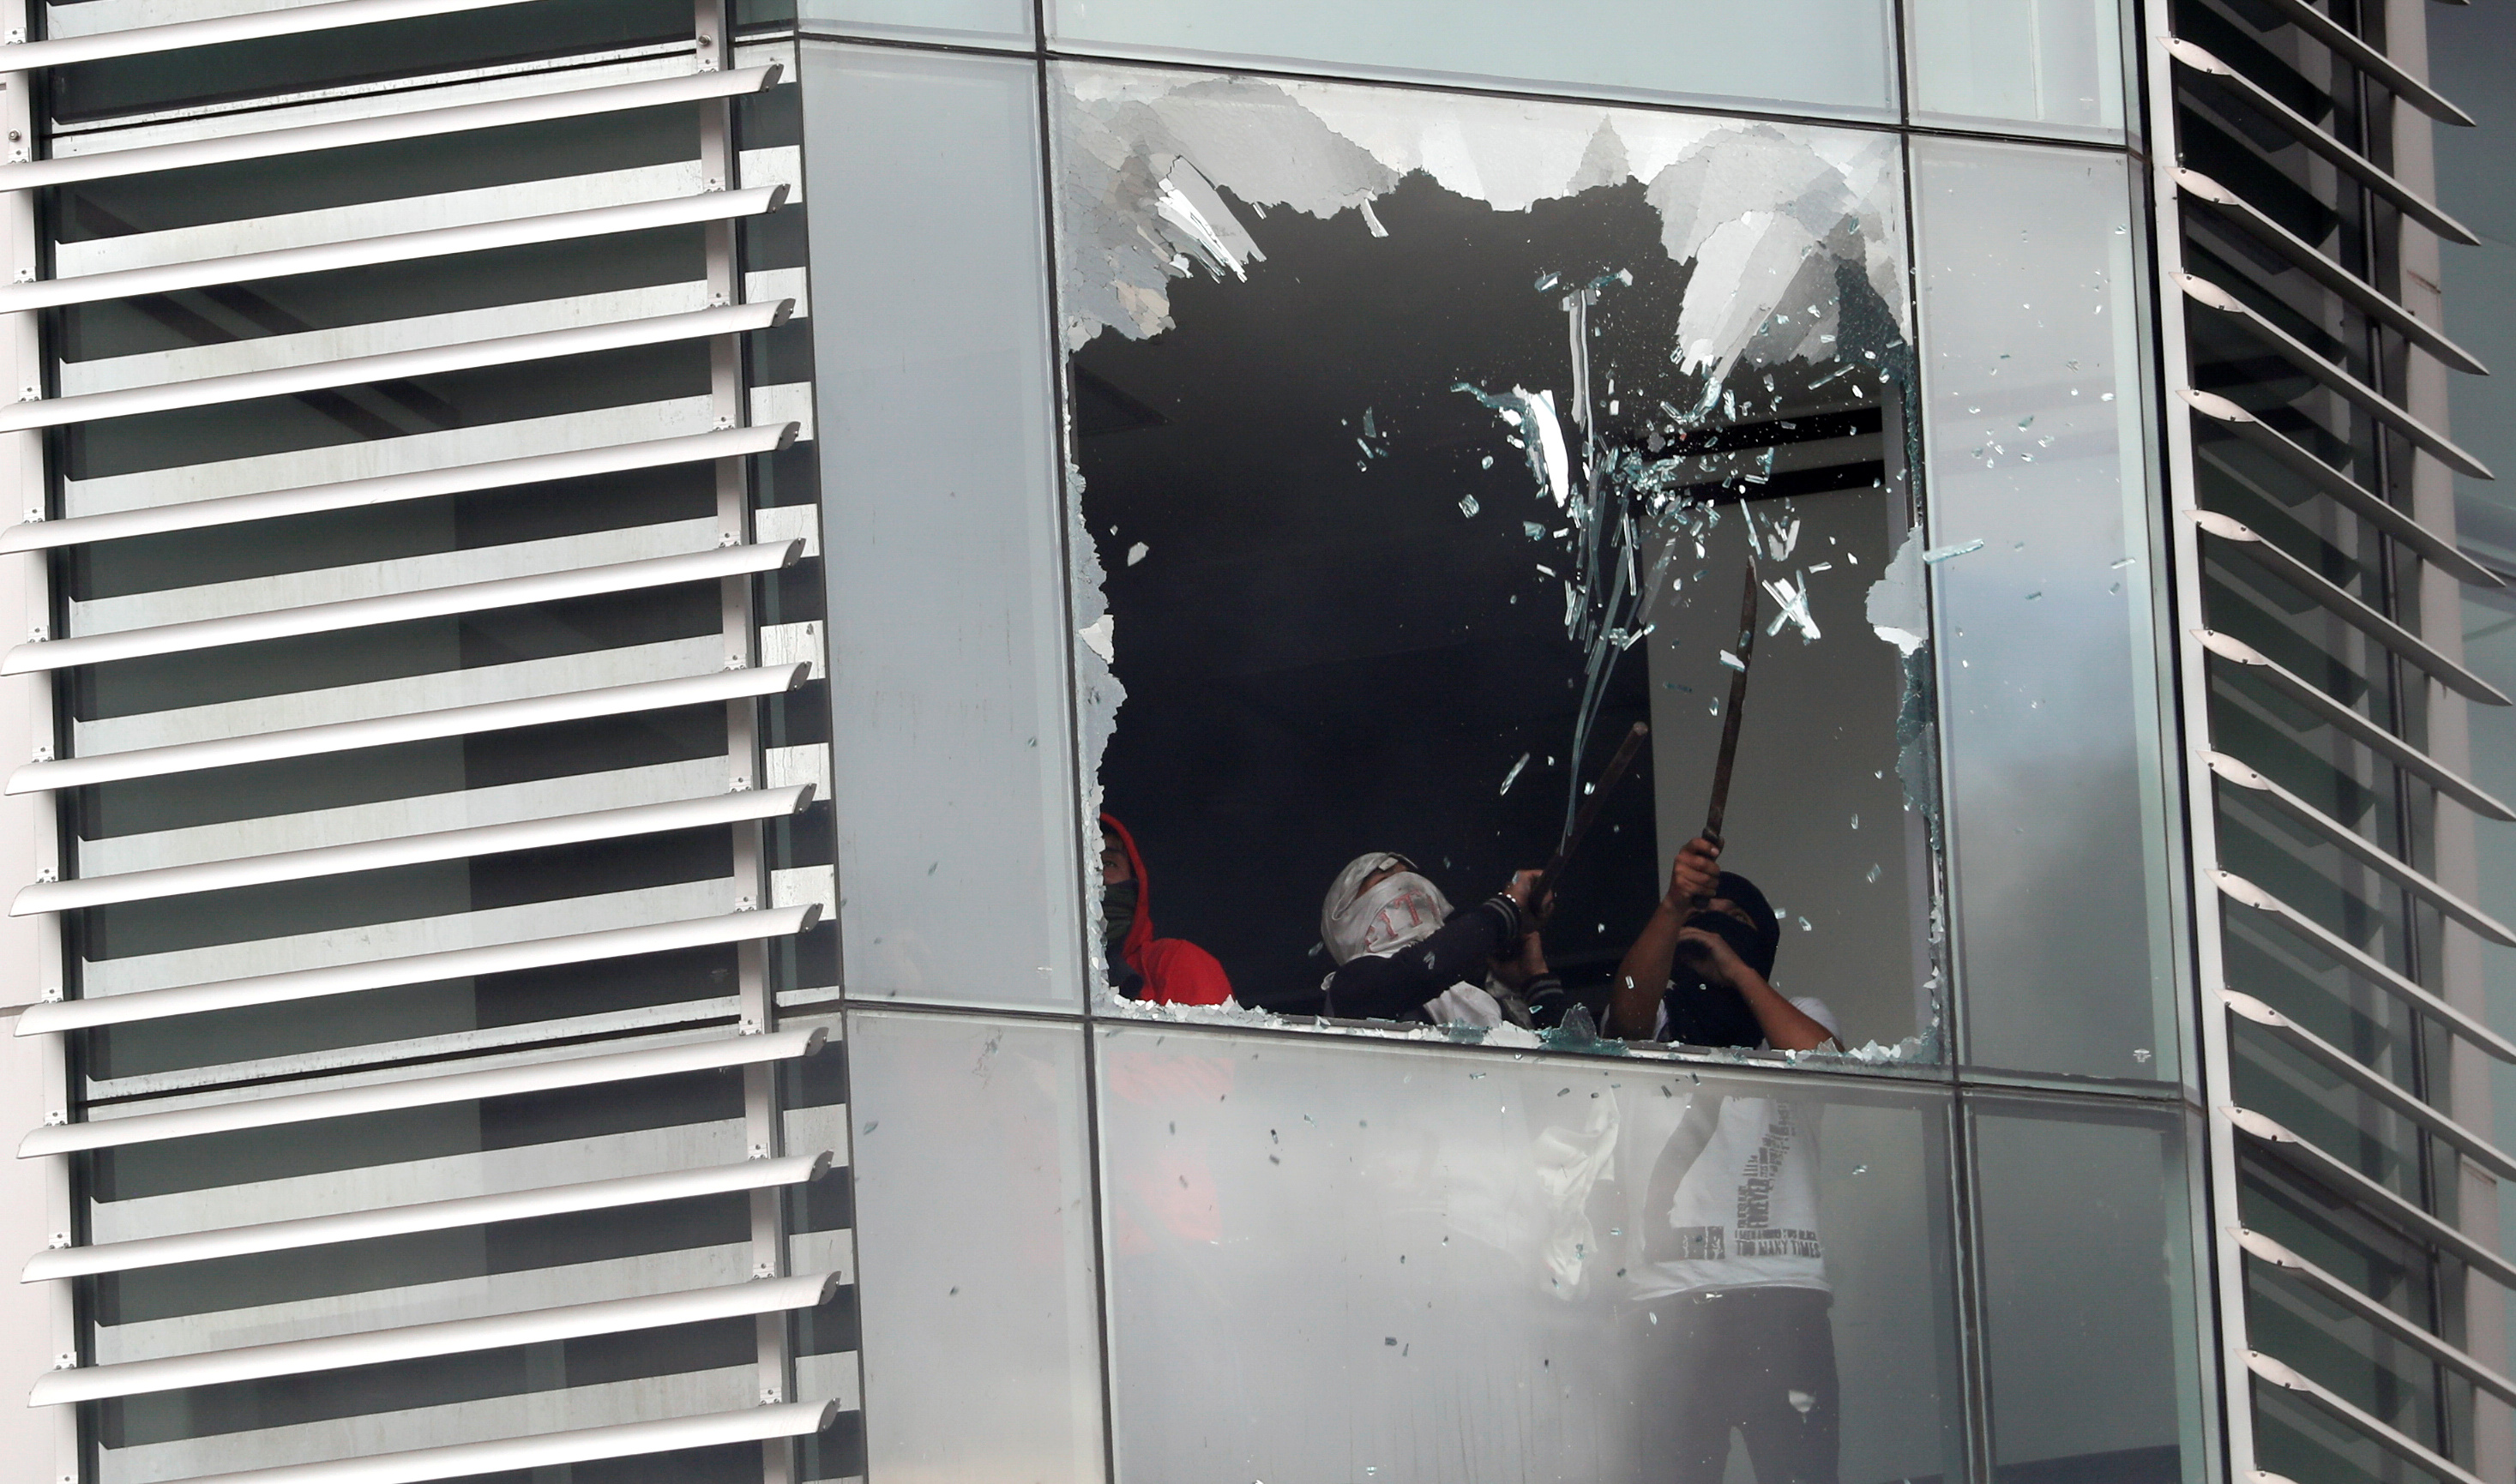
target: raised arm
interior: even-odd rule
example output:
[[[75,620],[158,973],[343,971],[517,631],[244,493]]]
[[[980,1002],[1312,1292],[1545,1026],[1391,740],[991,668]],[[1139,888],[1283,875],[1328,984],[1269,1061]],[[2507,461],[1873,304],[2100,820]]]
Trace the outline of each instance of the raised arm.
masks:
[[[1683,846],[1673,862],[1668,889],[1617,968],[1609,1008],[1609,1022],[1603,1033],[1634,1040],[1650,1039],[1656,1028],[1659,1006],[1668,983],[1683,923],[1694,908],[1695,897],[1709,891],[1717,878],[1720,846],[1699,837]]]

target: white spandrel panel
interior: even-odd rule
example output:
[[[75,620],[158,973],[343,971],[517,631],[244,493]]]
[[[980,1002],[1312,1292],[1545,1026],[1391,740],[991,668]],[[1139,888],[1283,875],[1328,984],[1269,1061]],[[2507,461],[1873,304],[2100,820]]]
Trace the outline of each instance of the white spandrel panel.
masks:
[[[2124,158],[2092,150],[1931,139],[1913,144],[1929,524],[1920,560],[1935,591],[1952,906],[1967,1060],[1999,1068],[2135,1079],[2177,1076],[2175,881],[2159,679],[2158,530],[2148,474],[2139,247]]]
[[[814,45],[803,56],[814,183],[815,334],[825,541],[844,980],[850,997],[1078,1008],[1081,1003],[1078,803],[1069,736],[1069,631],[1057,474],[1036,67],[1026,61]],[[865,202],[915,202],[921,229],[900,232],[895,213]]]
[[[1104,1477],[1100,1359],[1081,1026],[860,1011],[848,1016],[859,1270],[869,1477],[890,1481],[1030,1480],[1042,1484],[1084,1484]]]
[[[1799,1470],[1756,1477],[1883,1479],[1956,1476],[1960,1466],[1945,1103],[1937,1096],[1654,1063],[1140,1028],[1104,1032],[1098,1065],[1118,1477],[1153,1484],[1234,1484],[1256,1479],[1603,1480],[1721,1477],[1733,1422],[1743,1420]],[[1688,1437],[1710,1449],[1709,1473],[1686,1471]],[[1660,1265],[1668,1244],[1716,1259]],[[1785,1256],[1739,1259],[1751,1246]]]

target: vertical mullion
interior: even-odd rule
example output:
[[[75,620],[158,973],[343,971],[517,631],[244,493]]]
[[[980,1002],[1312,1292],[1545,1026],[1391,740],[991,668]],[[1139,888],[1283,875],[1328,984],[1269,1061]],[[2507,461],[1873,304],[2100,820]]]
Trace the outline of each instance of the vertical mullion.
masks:
[[[712,100],[699,104],[699,144],[702,180],[708,190],[731,190],[739,186],[739,157],[732,100]],[[759,1401],[765,1405],[788,1401],[795,1391],[791,1318],[783,1312],[758,1316],[755,1346]],[[754,1065],[743,1072],[746,1152],[753,1159],[776,1158],[783,1150],[776,1068]],[[730,335],[709,342],[711,421],[720,430],[747,423],[741,342]],[[778,1191],[753,1191],[749,1202],[753,1279],[784,1277],[788,1264],[784,1204]],[[776,1011],[763,944],[748,941],[737,947],[737,997],[741,1032],[761,1035],[776,1028]],[[734,577],[720,585],[724,667],[744,668],[756,663],[756,619],[750,579]],[[727,704],[728,788],[740,792],[760,786],[761,755],[757,703],[747,698]],[[735,226],[722,220],[704,226],[704,249],[708,303],[713,307],[740,303],[744,294]],[[733,827],[732,862],[736,908],[755,911],[769,900],[764,827],[754,821]],[[728,458],[714,467],[719,545],[746,544],[752,537],[746,462]],[[728,70],[734,62],[733,17],[727,0],[694,0],[694,47],[700,70]],[[797,1452],[790,1438],[763,1443],[762,1468],[765,1484],[790,1484],[797,1476]]]

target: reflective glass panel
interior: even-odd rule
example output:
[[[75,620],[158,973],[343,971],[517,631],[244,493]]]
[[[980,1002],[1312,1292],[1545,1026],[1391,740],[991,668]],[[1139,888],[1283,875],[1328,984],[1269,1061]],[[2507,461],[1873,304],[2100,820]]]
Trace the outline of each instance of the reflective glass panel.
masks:
[[[1961,1476],[1944,1099],[1930,1095],[1743,1076],[1638,1060],[1511,1059],[1443,1049],[1145,1028],[1105,1031],[1099,1072],[1119,1476],[1174,1484],[1278,1479],[1879,1480]]]
[[[1049,0],[1051,37],[1061,45],[1318,66],[1382,75],[1440,75],[1546,85],[1546,90],[1718,99],[1762,107],[1889,118],[1896,109],[1891,7],[1877,0],[1778,0],[1759,7],[1750,25],[1720,0],[1576,0],[1535,12],[1489,0],[1396,0],[1361,7],[1324,0],[1279,0],[1260,6],[1222,0]]]
[[[2192,1244],[2181,1114],[2084,1104],[2045,1104],[1969,1097],[1985,1339],[1996,1479],[2203,1480],[2211,1475],[2199,1409],[2203,1392],[2195,1336]]]
[[[843,34],[934,39],[964,44],[1011,43],[1028,48],[1033,38],[1034,8],[1030,0],[802,0],[799,7],[804,27],[814,31],[836,31]]]
[[[1027,62],[814,45],[805,49],[819,419],[825,522],[845,982],[851,997],[1080,1005],[1074,797],[1069,746],[1064,574],[1060,570],[1035,66]],[[913,232],[868,202],[897,202],[926,225]]]
[[[1872,135],[1588,106],[1063,63],[1051,79],[1081,574],[1075,601],[1086,752],[1111,819],[1099,881],[1108,973],[1123,996],[1357,1018],[1612,1025],[1618,1035],[1718,1045],[1879,1043],[1933,1056],[1935,781],[1928,638],[1908,466],[1902,179],[1895,143]],[[1737,738],[1721,827],[1741,940],[1715,978],[1670,967],[1697,909],[1671,863],[1707,823],[1726,738]],[[1523,915],[1488,900],[1565,846],[1553,919],[1532,948]],[[1751,1008],[1734,966],[1758,963],[1769,991]],[[1467,928],[1409,955],[1458,906]]]
[[[1100,1356],[1081,1027],[872,1012],[848,1016],[869,1466],[873,1478],[1095,1480],[1104,1476]]]
[[[2065,0],[2021,4],[2014,0],[1909,0],[1906,7],[1911,112],[1916,121],[2104,140],[2120,140],[2124,121],[2123,18],[2118,0]]]
[[[1955,938],[1964,988],[1967,1059],[2003,1067],[2127,1078],[2176,1075],[2172,840],[2160,748],[2154,548],[2146,467],[2136,248],[2124,160],[2089,151],[1930,139],[1914,141],[1930,480],[1929,569],[1938,603]]]

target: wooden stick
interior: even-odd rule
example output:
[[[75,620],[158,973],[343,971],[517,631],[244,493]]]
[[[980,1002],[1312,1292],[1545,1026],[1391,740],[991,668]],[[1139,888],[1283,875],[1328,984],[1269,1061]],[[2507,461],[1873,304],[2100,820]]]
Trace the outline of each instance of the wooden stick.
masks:
[[[1649,733],[1648,723],[1638,721],[1633,724],[1607,765],[1572,827],[1547,863],[1530,898],[1531,912],[1542,916],[1555,883],[1590,830],[1609,798],[1630,766]]]

